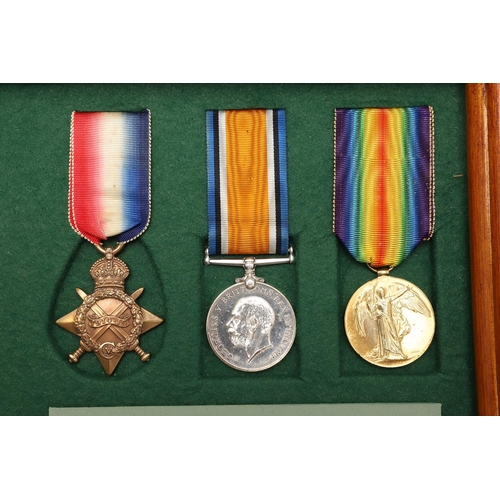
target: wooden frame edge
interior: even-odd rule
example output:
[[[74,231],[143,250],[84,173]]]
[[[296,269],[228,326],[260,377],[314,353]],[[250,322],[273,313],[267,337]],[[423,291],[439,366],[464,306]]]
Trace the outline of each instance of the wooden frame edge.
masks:
[[[486,84],[468,83],[466,87],[466,103],[469,209],[469,227],[471,270],[471,292],[473,313],[474,352],[477,398],[477,410],[479,415],[499,415],[499,378],[500,342],[496,338],[496,325],[500,323],[500,262],[500,233],[498,213],[500,206],[500,184],[498,163],[500,159],[500,84]]]

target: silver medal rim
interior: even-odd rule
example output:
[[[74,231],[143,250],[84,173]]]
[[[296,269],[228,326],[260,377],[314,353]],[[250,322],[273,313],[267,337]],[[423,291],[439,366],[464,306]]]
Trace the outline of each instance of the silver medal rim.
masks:
[[[285,295],[284,295],[276,288],[266,283],[259,283],[255,286],[264,286],[272,290],[280,295],[289,307],[292,313],[293,321],[293,334],[286,350],[271,363],[265,366],[256,368],[243,368],[230,363],[225,359],[219,355],[218,351],[214,347],[209,335],[209,318],[218,300],[233,289],[245,286],[242,284],[235,284],[227,288],[220,293],[212,303],[207,314],[206,323],[205,325],[206,329],[207,338],[210,346],[215,355],[224,363],[234,369],[245,372],[257,372],[266,370],[274,366],[284,359],[290,350],[294,343],[296,335],[296,320],[295,311]]]
[[[384,278],[398,280],[408,284],[419,291],[426,299],[431,310],[433,319],[433,328],[432,333],[429,337],[428,343],[418,356],[412,358],[406,362],[402,361],[400,364],[390,365],[383,365],[367,359],[356,350],[351,341],[350,336],[352,333],[348,327],[348,312],[350,308],[359,294],[361,289],[368,285],[377,281],[379,277],[373,279],[358,287],[349,300],[347,304],[344,316],[344,328],[349,344],[354,351],[359,356],[365,361],[375,366],[382,368],[394,369],[409,365],[418,360],[429,348],[435,335],[436,327],[435,312],[431,302],[425,293],[416,285],[412,282],[395,276],[384,276]]]

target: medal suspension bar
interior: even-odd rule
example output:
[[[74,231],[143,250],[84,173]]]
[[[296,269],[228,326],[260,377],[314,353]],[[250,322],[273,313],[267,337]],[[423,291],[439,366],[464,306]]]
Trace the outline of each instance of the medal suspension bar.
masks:
[[[253,266],[260,266],[280,264],[292,264],[295,259],[294,251],[292,245],[288,249],[288,253],[287,257],[261,258],[248,257],[235,259],[212,259],[209,254],[208,248],[205,249],[205,256],[204,261],[205,265],[216,265],[223,266],[242,267],[246,267],[249,258],[252,260]]]

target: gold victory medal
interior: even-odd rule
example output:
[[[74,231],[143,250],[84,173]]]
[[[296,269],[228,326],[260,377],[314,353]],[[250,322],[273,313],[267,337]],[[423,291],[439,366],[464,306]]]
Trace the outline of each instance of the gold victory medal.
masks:
[[[355,351],[367,361],[378,366],[390,368],[404,366],[418,359],[429,347],[435,331],[435,320],[432,305],[420,289],[406,280],[385,275],[379,277],[361,286],[352,296],[347,306],[345,317],[345,326],[348,339]]]

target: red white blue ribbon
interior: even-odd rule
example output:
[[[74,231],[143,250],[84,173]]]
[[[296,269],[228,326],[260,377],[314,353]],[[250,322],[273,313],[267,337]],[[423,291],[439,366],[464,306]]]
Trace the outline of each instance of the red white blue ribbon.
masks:
[[[116,237],[119,243],[125,243],[138,237],[147,229],[150,217],[150,160],[151,156],[150,137],[150,111],[146,110],[139,112],[73,112],[71,130],[69,196],[69,221],[74,230],[80,235],[94,244],[98,244],[110,237]]]

